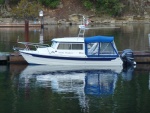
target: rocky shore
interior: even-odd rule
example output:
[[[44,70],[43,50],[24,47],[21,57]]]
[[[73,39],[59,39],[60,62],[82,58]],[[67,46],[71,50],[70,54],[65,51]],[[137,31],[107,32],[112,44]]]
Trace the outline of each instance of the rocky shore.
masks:
[[[148,23],[149,25],[150,21],[150,16],[148,15],[142,16],[144,17],[136,16],[129,16],[116,18],[108,17],[98,17],[91,15],[92,16],[87,15],[77,14],[73,14],[68,16],[70,17],[67,19],[58,19],[54,17],[46,16],[44,16],[43,21],[44,19],[44,24],[51,25],[78,25],[82,23],[83,16],[89,19],[90,20],[90,24],[96,25],[101,24],[122,24],[139,23]],[[0,26],[11,26],[15,25],[22,26],[20,25],[24,26],[24,21],[22,20],[23,21],[18,20],[14,20],[11,18],[0,18]],[[30,19],[29,24],[32,25],[37,25],[41,24],[41,19],[39,18],[31,21]]]

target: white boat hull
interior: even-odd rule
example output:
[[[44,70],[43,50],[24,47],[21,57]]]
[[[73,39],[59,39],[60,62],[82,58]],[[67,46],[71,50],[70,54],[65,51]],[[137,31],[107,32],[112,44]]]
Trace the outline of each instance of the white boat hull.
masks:
[[[122,66],[123,63],[121,59],[119,58],[121,57],[116,58],[112,60],[96,60],[96,57],[94,60],[94,58],[91,60],[90,60],[87,58],[78,58],[72,59],[69,57],[62,57],[59,59],[49,55],[41,55],[39,58],[39,55],[28,54],[27,52],[27,54],[23,52],[20,52],[24,59],[30,64],[38,64],[53,65],[58,65],[63,66],[61,65],[72,66]]]

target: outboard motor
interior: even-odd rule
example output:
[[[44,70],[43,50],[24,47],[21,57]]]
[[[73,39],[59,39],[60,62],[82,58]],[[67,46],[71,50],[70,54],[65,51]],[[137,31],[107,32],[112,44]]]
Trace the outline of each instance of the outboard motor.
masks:
[[[123,50],[122,54],[120,56],[123,62],[123,66],[131,66],[136,64],[134,60],[134,58],[133,51],[130,49],[127,49]]]

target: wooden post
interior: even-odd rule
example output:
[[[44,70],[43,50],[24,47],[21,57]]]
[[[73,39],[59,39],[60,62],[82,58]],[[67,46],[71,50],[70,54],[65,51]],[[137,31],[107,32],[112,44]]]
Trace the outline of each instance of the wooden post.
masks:
[[[29,42],[29,21],[27,20],[25,20],[25,41],[28,42]]]
[[[43,13],[42,9],[39,13],[39,15],[41,18],[41,29],[45,28],[44,27],[44,21],[43,17]]]

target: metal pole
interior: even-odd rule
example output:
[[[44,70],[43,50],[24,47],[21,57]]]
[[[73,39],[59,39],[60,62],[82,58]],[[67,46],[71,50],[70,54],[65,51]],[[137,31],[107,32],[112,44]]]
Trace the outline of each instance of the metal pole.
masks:
[[[45,28],[44,27],[44,20],[42,15],[41,17],[41,29]]]

